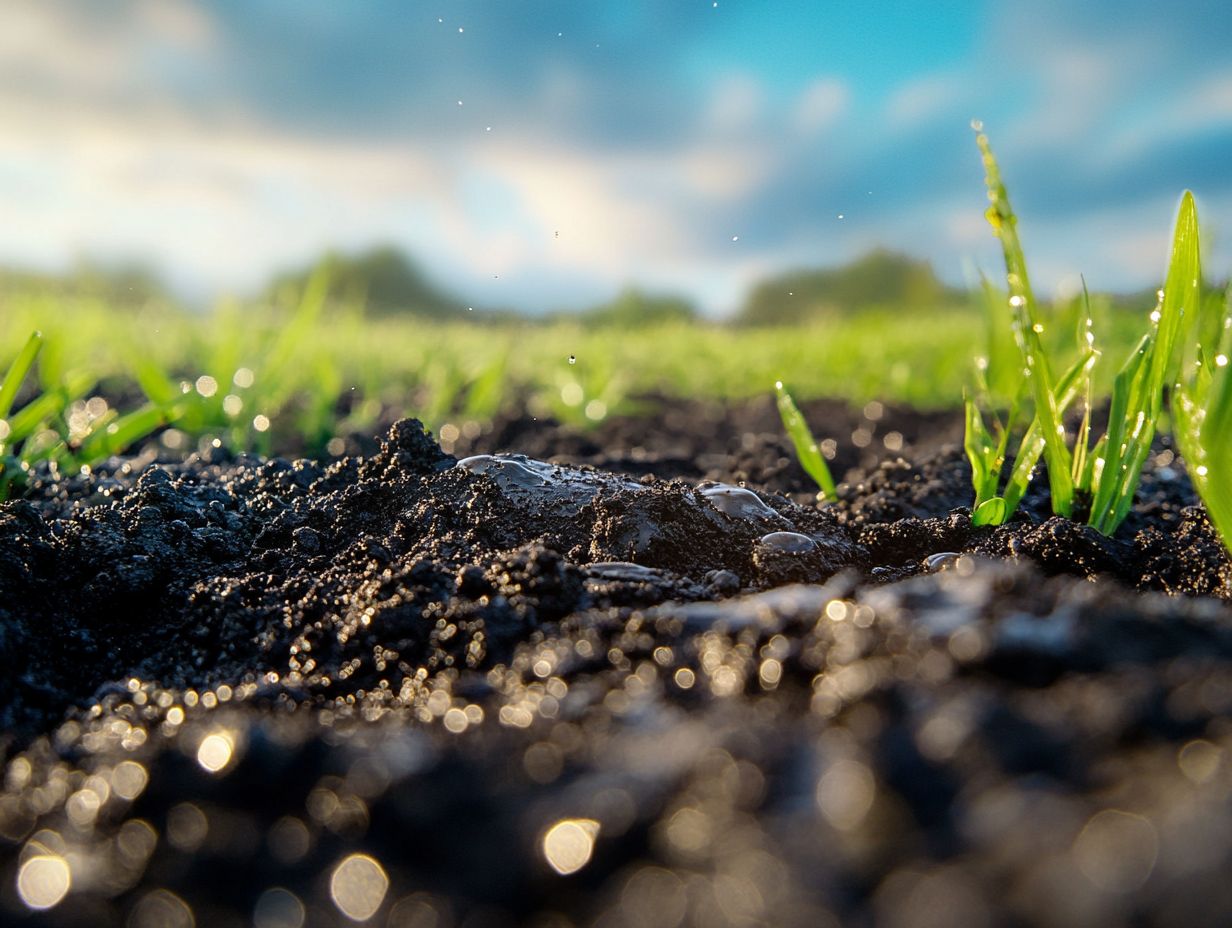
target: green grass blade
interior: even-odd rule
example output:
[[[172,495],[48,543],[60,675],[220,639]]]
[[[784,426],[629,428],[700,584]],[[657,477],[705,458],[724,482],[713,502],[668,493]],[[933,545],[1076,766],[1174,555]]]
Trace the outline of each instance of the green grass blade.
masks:
[[[1130,409],[1140,408],[1144,400],[1145,385],[1148,379],[1151,357],[1155,340],[1155,333],[1149,332],[1143,336],[1118,373],[1114,382],[1108,418],[1108,427],[1102,439],[1103,453],[1095,458],[1092,473],[1092,487],[1094,491],[1088,523],[1105,534],[1111,534],[1104,528],[1111,524],[1123,482],[1121,478],[1129,469],[1127,458],[1130,453]],[[1134,415],[1134,426],[1140,429],[1146,422],[1139,423]]]
[[[1004,523],[1010,514],[1007,508],[1007,501],[1002,497],[993,497],[978,505],[974,510],[972,516],[972,523],[977,526],[990,525],[1000,525]]]
[[[986,173],[986,182],[990,204],[985,216],[1002,246],[1010,303],[1015,315],[1014,331],[1024,367],[1024,373],[1030,383],[1043,438],[1054,513],[1065,516],[1071,515],[1073,496],[1072,465],[1054,387],[1049,361],[1040,337],[1043,330],[1037,319],[1035,300],[1028,276],[1025,258],[1016,230],[1016,218],[987,137],[980,131],[977,138]]]
[[[1004,495],[1006,507],[1005,518],[1009,518],[1014,512],[1029,486],[1034,468],[1046,448],[1044,430],[1038,414],[1030,424],[1019,446]],[[1076,399],[1090,376],[1090,372],[1098,356],[1093,347],[1088,347],[1058,381],[1058,406],[1062,414]]]
[[[16,398],[19,389],[43,346],[44,340],[42,334],[36,331],[28,339],[10,365],[0,385],[0,420],[6,419]]]
[[[60,415],[67,406],[69,402],[64,391],[59,390],[40,395],[28,403],[8,420],[9,430],[6,441],[10,444],[15,444],[32,434],[53,418]]]
[[[1225,294],[1222,328],[1222,343],[1211,350],[1209,362],[1198,365],[1191,376],[1177,386],[1173,399],[1174,432],[1192,480],[1225,547],[1232,551],[1232,362],[1232,287]]]
[[[1193,195],[1186,190],[1178,211],[1162,299],[1151,320],[1155,325],[1115,381],[1104,464],[1096,469],[1096,489],[1089,524],[1108,536],[1117,529],[1129,512],[1161,413],[1164,387],[1173,381],[1180,364],[1177,349],[1186,318],[1197,320],[1202,306],[1198,220]]]
[[[1083,417],[1075,440],[1072,470],[1072,478],[1077,490],[1089,491],[1089,485],[1087,481],[1092,407],[1092,377],[1089,368],[1084,376],[1081,392],[1083,403]],[[1090,298],[1085,279],[1082,277],[1082,304],[1083,312],[1077,317],[1075,339],[1079,351],[1090,350],[1097,356],[1091,312]]]
[[[777,407],[785,429],[792,442],[798,459],[802,467],[816,483],[820,489],[822,498],[831,501],[837,499],[837,490],[832,476],[806,421],[791,397],[781,382],[776,382],[776,395]]]
[[[1153,397],[1157,407],[1162,404],[1162,389],[1173,384],[1179,362],[1175,349],[1185,321],[1196,321],[1200,318],[1202,305],[1199,227],[1195,201],[1191,192],[1187,190],[1182,196],[1175,225],[1158,324],[1158,339],[1151,367],[1151,387],[1159,391]]]
[[[82,444],[75,457],[79,464],[93,465],[110,457],[148,436],[164,424],[166,420],[163,407],[150,403],[138,409],[123,415],[109,424],[91,433]]]
[[[37,396],[18,411],[8,420],[10,430],[8,439],[11,445],[33,434],[49,422],[63,417],[64,412],[74,402],[84,397],[94,385],[94,379],[86,374],[79,372],[69,375],[65,382],[58,388]]]
[[[1001,470],[1001,462],[998,458],[998,444],[986,427],[975,400],[969,397],[964,402],[965,417],[964,448],[972,469],[972,481],[976,496],[972,511],[978,510],[982,504],[996,496]]]

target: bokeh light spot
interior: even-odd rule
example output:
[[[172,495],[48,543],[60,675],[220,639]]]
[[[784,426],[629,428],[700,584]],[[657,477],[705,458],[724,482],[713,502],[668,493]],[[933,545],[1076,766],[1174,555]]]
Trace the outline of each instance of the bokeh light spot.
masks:
[[[71,886],[71,872],[67,861],[58,855],[40,855],[29,858],[20,868],[17,878],[17,888],[22,901],[30,908],[36,910],[50,909],[60,903],[67,894]]]
[[[286,889],[276,887],[265,891],[259,898],[254,909],[253,920],[254,928],[301,928],[305,918],[305,908],[297,896]]]
[[[382,866],[372,857],[362,854],[353,854],[341,861],[334,869],[330,883],[330,895],[337,908],[347,917],[355,921],[365,921],[373,917],[380,908],[389,886],[389,880]]]
[[[552,825],[545,834],[542,844],[542,851],[547,862],[558,874],[569,875],[582,869],[591,859],[595,840],[600,830],[600,823],[591,819],[563,819]]]
[[[211,773],[218,773],[224,770],[231,762],[234,750],[234,741],[230,734],[223,732],[216,732],[206,736],[198,747],[197,756],[198,762],[202,768]]]

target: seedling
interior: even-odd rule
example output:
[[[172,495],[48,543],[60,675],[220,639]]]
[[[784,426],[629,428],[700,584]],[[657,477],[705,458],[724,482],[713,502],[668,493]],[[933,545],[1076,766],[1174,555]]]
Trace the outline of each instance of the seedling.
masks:
[[[1015,512],[1041,455],[1047,467],[1053,513],[1072,517],[1077,493],[1090,499],[1087,523],[1106,535],[1113,534],[1128,514],[1161,415],[1164,389],[1175,366],[1175,350],[1186,320],[1195,314],[1201,298],[1197,218],[1192,194],[1184,193],[1178,215],[1164,289],[1148,327],[1119,371],[1113,386],[1107,432],[1091,447],[1090,442],[1091,373],[1098,357],[1089,309],[1077,332],[1078,356],[1058,379],[1053,377],[1057,362],[1045,347],[1041,323],[1006,188],[986,136],[980,131],[977,137],[985,169],[990,205],[986,216],[1002,246],[1014,338],[1019,354],[1020,374],[1006,422],[995,421],[996,437],[986,428],[978,399],[967,397],[965,449],[972,466],[975,497],[972,520],[978,524],[1001,524]],[[1029,401],[1034,412],[1022,436],[1005,489],[998,494],[1007,448],[1022,419],[1018,411]],[[1071,439],[1063,423],[1064,412],[1081,396],[1087,405],[1077,434]],[[978,373],[979,395],[987,399],[986,378]]]
[[[816,441],[811,432],[804,417],[780,380],[776,385],[776,397],[778,410],[786,431],[793,444],[798,460],[803,468],[819,487],[819,497],[824,500],[833,501],[837,499],[837,492],[834,480]]]
[[[1232,355],[1232,286],[1220,300],[1206,300],[1201,317],[1194,328],[1194,336],[1173,394],[1174,435],[1188,466],[1189,474],[1204,503],[1211,520],[1227,547],[1232,551],[1232,372],[1229,360]]]

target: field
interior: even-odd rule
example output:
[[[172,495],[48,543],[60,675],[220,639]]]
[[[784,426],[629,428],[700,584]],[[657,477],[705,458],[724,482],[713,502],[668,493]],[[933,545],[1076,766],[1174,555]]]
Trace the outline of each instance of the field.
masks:
[[[365,315],[355,307],[322,305],[308,298],[275,304],[228,304],[199,315],[159,306],[115,307],[91,298],[12,293],[3,296],[4,324],[0,328],[0,365],[7,364],[30,332],[41,329],[48,341],[42,357],[43,383],[51,386],[79,373],[107,396],[134,403],[141,399],[141,374],[150,393],[211,377],[213,391],[178,427],[205,441],[221,435],[236,449],[325,452],[329,440],[340,433],[370,431],[382,416],[415,415],[433,430],[520,412],[586,428],[610,416],[656,409],[646,398],[736,400],[772,394],[775,381],[784,381],[799,399],[837,398],[859,407],[871,400],[925,410],[957,409],[972,378],[974,358],[991,353],[983,307],[971,304],[903,312],[893,307],[822,313],[802,326],[744,328],[716,323],[678,323],[625,328],[569,321],[480,324]],[[1129,350],[1150,307],[1134,312],[1110,309],[1106,300],[1096,299],[1092,308],[1109,361],[1096,370],[1097,387],[1106,392],[1119,359]],[[1046,308],[1061,333],[1072,331],[1078,303]],[[245,400],[230,414],[222,404],[229,393]],[[266,434],[251,427],[257,414],[271,421]]]

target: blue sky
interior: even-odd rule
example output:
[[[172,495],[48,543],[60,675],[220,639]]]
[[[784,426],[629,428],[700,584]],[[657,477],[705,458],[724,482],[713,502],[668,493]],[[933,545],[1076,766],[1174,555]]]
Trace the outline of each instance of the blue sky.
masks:
[[[1232,7],[1223,2],[909,2],[469,0],[212,0],[116,0],[108,2],[8,2],[0,20],[0,262],[63,268],[79,257],[150,262],[185,292],[202,298],[254,288],[273,270],[302,262],[327,247],[358,248],[384,241],[402,245],[441,283],[480,304],[533,310],[586,305],[630,282],[685,293],[715,314],[732,310],[755,279],[783,268],[835,264],[882,244],[929,258],[941,275],[959,282],[970,265],[996,269],[996,246],[983,223],[981,174],[969,122],[981,117],[1002,160],[1038,284],[1044,289],[1072,287],[1081,272],[1096,289],[1130,289],[1158,282],[1177,195],[1191,186],[1212,237],[1211,270],[1224,277],[1232,262],[1221,233],[1232,219]]]

